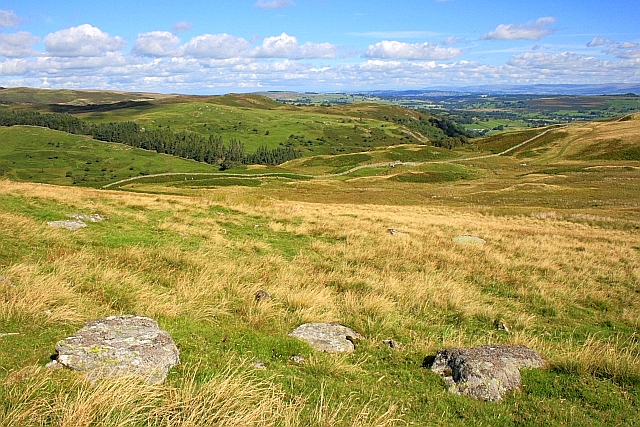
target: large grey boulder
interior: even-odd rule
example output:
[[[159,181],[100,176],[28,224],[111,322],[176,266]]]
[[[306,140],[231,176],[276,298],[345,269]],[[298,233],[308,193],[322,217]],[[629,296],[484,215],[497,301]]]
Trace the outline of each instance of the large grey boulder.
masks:
[[[523,346],[516,346],[501,345],[497,346],[485,346],[468,349],[460,348],[451,348],[443,350],[437,353],[431,369],[444,377],[450,392],[464,395],[483,400],[498,401],[502,400],[506,393],[520,388],[521,382],[520,368],[538,368],[544,366],[544,362],[537,352]]]
[[[300,326],[290,333],[289,336],[300,338],[317,350],[329,353],[352,352],[355,350],[355,343],[364,338],[360,334],[345,326],[333,323],[307,323]]]
[[[56,359],[49,367],[55,368],[60,366],[87,373],[88,379],[93,380],[103,377],[138,376],[152,384],[160,383],[164,381],[170,368],[179,364],[179,350],[170,335],[165,331],[161,330],[155,320],[145,317],[127,315],[125,316],[112,316],[89,322],[74,335],[58,342],[56,346]]]

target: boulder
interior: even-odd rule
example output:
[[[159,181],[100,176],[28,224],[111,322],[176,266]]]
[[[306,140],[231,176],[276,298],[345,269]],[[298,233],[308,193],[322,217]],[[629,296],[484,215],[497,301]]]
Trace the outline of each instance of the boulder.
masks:
[[[460,394],[483,400],[498,401],[502,400],[507,392],[519,389],[521,384],[520,368],[538,368],[544,366],[544,361],[535,351],[523,346],[516,346],[500,345],[498,346],[485,346],[468,349],[460,348],[451,348],[442,350],[436,354],[435,359],[431,367],[433,371],[443,376],[449,387],[449,391],[456,394]]]
[[[307,323],[300,326],[290,333],[289,336],[300,338],[317,350],[329,353],[354,352],[356,342],[364,338],[360,334],[345,326],[333,323]]]
[[[261,289],[256,292],[254,297],[256,302],[267,301],[272,299],[272,295],[268,292],[262,289]]]
[[[76,231],[83,228],[87,227],[87,225],[84,221],[77,219],[73,220],[67,220],[51,221],[47,222],[47,225],[52,227],[59,228],[65,228],[72,231]]]
[[[145,317],[127,315],[125,316],[112,316],[89,322],[74,335],[57,342],[55,361],[47,366],[55,369],[59,365],[78,371],[86,372],[89,379],[94,380],[101,377],[138,376],[152,384],[162,383],[165,379],[169,369],[179,363],[179,350],[169,334],[159,328],[155,320]]]

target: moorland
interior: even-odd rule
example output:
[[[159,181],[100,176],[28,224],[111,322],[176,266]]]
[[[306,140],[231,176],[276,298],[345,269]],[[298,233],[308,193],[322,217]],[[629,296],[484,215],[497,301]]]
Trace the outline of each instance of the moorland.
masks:
[[[640,184],[640,116],[628,113],[598,121],[574,121],[550,127],[529,127],[482,137],[467,136],[456,126],[431,113],[372,103],[325,106],[284,105],[257,95],[228,95],[222,97],[1,89],[1,110],[71,115],[89,127],[134,121],[144,132],[162,129],[243,142],[246,152],[289,146],[301,155],[277,165],[237,161],[226,166],[178,157],[126,144],[96,140],[91,133],[69,133],[47,127],[18,125],[0,128],[0,424],[5,426],[78,425],[136,426],[201,425],[223,426],[560,425],[638,425],[640,373]],[[78,330],[86,321],[114,314],[151,316],[175,338],[182,359],[163,385],[149,385],[132,380],[106,380],[91,384],[75,371],[44,369],[58,341]],[[523,388],[500,402],[485,402],[449,393],[443,379],[426,368],[425,361],[445,347],[469,347],[488,344],[523,344],[539,352],[547,363],[544,369],[522,370]],[[364,336],[351,355],[322,354],[286,334],[303,322],[332,321],[352,327]],[[100,214],[108,219],[74,232],[46,225],[73,213]],[[451,239],[461,235],[479,236],[485,245],[460,246]],[[262,288],[273,298],[259,303],[253,296]],[[291,363],[291,355],[303,356],[305,363]],[[496,322],[509,324],[508,330],[495,328]],[[259,360],[267,369],[254,368]]]

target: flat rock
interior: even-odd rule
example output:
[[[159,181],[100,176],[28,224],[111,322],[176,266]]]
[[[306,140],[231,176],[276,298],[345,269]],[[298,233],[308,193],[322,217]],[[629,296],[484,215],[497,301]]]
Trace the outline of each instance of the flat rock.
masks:
[[[99,214],[78,214],[74,213],[66,215],[77,220],[92,222],[101,222],[107,219]]]
[[[87,227],[87,225],[84,221],[77,219],[72,220],[67,220],[51,221],[47,222],[47,225],[52,227],[59,228],[64,228],[69,230],[74,231]]]
[[[453,242],[463,246],[468,245],[483,245],[487,242],[485,240],[475,236],[467,235],[462,235],[460,236],[454,237],[452,240]]]
[[[56,346],[56,360],[59,365],[78,371],[86,372],[89,379],[94,380],[100,377],[136,376],[144,378],[150,384],[162,383],[165,379],[169,369],[179,363],[179,350],[169,334],[159,328],[155,320],[145,317],[127,315],[125,316],[112,316],[89,322],[74,335],[58,342]]]
[[[300,326],[290,333],[289,336],[300,338],[317,350],[329,353],[354,352],[355,344],[364,337],[360,334],[345,326],[333,323],[307,323]]]
[[[509,391],[519,389],[521,384],[520,368],[539,368],[544,366],[544,362],[537,352],[523,346],[516,346],[500,345],[498,346],[485,346],[468,349],[460,348],[451,348],[442,350],[436,354],[431,370],[443,376],[452,393],[465,395],[482,400],[501,401]]]

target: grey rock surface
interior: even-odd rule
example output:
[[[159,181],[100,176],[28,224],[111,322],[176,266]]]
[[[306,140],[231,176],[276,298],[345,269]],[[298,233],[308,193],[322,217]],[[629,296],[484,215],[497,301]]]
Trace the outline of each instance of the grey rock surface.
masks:
[[[73,220],[67,220],[51,221],[47,222],[47,225],[52,227],[59,228],[65,228],[69,230],[74,231],[87,227],[87,225],[84,221],[77,219]]]
[[[544,361],[535,351],[523,346],[515,346],[501,345],[499,346],[485,346],[468,349],[460,348],[451,348],[443,350],[437,353],[431,369],[444,377],[450,392],[484,400],[501,401],[509,391],[519,389],[521,385],[521,379],[520,368],[538,368],[544,366]]]
[[[77,220],[92,222],[101,222],[107,219],[99,214],[79,214],[73,213],[66,216],[73,218]]]
[[[300,338],[308,343],[316,350],[329,353],[352,352],[355,350],[355,343],[364,338],[360,334],[345,326],[333,323],[307,323],[300,326],[290,333],[289,336]]]
[[[453,242],[463,246],[472,245],[483,245],[487,242],[485,240],[475,236],[467,235],[462,235],[460,236],[454,237],[452,240]]]
[[[128,316],[112,316],[89,322],[74,335],[58,342],[56,346],[57,363],[65,367],[78,371],[86,372],[89,379],[94,380],[100,377],[137,376],[152,384],[160,383],[164,381],[170,368],[179,364],[179,350],[169,334],[159,328],[155,320],[145,317],[126,315]]]

